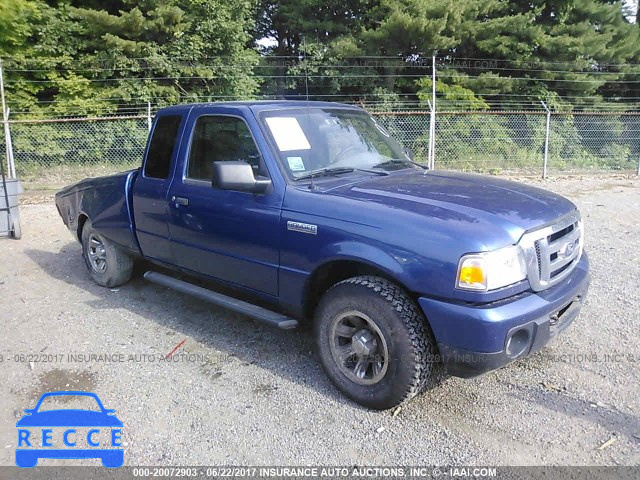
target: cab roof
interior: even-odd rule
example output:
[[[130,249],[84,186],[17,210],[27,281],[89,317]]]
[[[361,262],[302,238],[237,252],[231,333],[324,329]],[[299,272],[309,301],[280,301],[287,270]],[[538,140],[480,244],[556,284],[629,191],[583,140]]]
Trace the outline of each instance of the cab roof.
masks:
[[[238,109],[247,108],[251,110],[255,113],[268,110],[311,108],[341,108],[357,110],[361,110],[360,108],[352,105],[334,102],[295,100],[251,100],[247,101],[235,101],[183,104],[161,108],[158,113],[166,113],[183,114],[193,109],[206,109],[213,108]]]

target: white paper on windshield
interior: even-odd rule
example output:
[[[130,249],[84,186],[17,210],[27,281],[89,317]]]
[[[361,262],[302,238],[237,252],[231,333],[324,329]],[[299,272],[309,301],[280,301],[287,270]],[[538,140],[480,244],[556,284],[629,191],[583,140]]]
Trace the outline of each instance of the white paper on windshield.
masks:
[[[295,150],[310,150],[311,147],[299,123],[295,117],[268,117],[266,121],[280,151],[283,152]]]

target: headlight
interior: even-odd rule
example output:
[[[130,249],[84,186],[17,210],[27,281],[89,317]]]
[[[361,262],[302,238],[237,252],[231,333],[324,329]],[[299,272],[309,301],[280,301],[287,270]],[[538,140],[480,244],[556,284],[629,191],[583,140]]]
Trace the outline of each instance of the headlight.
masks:
[[[527,275],[525,259],[519,247],[515,246],[510,246],[496,251],[464,255],[459,262],[457,281],[456,285],[458,289],[481,291],[492,290],[513,284],[526,279]]]

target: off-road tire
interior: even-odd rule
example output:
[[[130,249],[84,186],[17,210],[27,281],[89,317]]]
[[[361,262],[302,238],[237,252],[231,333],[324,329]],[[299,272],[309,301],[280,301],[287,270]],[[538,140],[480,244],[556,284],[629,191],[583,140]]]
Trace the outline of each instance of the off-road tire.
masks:
[[[323,368],[334,385],[350,399],[366,407],[380,410],[392,408],[409,400],[424,389],[437,381],[439,369],[435,362],[436,346],[427,321],[414,302],[404,290],[386,279],[374,276],[358,276],[343,281],[330,288],[321,299],[315,314],[314,331],[316,346]],[[353,311],[360,312],[372,320],[384,338],[389,359],[384,375],[377,383],[363,385],[353,381],[335,359],[330,342],[335,342],[332,327],[338,319]]]
[[[83,227],[81,239],[83,256],[86,265],[93,280],[99,285],[106,287],[115,287],[123,284],[127,282],[131,279],[133,271],[134,263],[133,259],[118,246],[108,239],[96,232],[93,228],[90,220],[87,219]],[[104,247],[104,267],[102,270],[95,267],[90,258],[90,242],[92,238],[99,241]]]

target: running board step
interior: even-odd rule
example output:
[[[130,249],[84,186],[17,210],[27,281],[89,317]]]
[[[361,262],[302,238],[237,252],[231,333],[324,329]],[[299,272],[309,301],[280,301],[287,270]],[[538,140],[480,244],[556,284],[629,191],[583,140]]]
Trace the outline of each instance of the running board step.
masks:
[[[148,271],[144,274],[144,278],[149,281],[198,298],[205,301],[218,305],[248,316],[271,326],[286,330],[293,329],[298,326],[298,321],[285,315],[225,295],[157,272]]]

